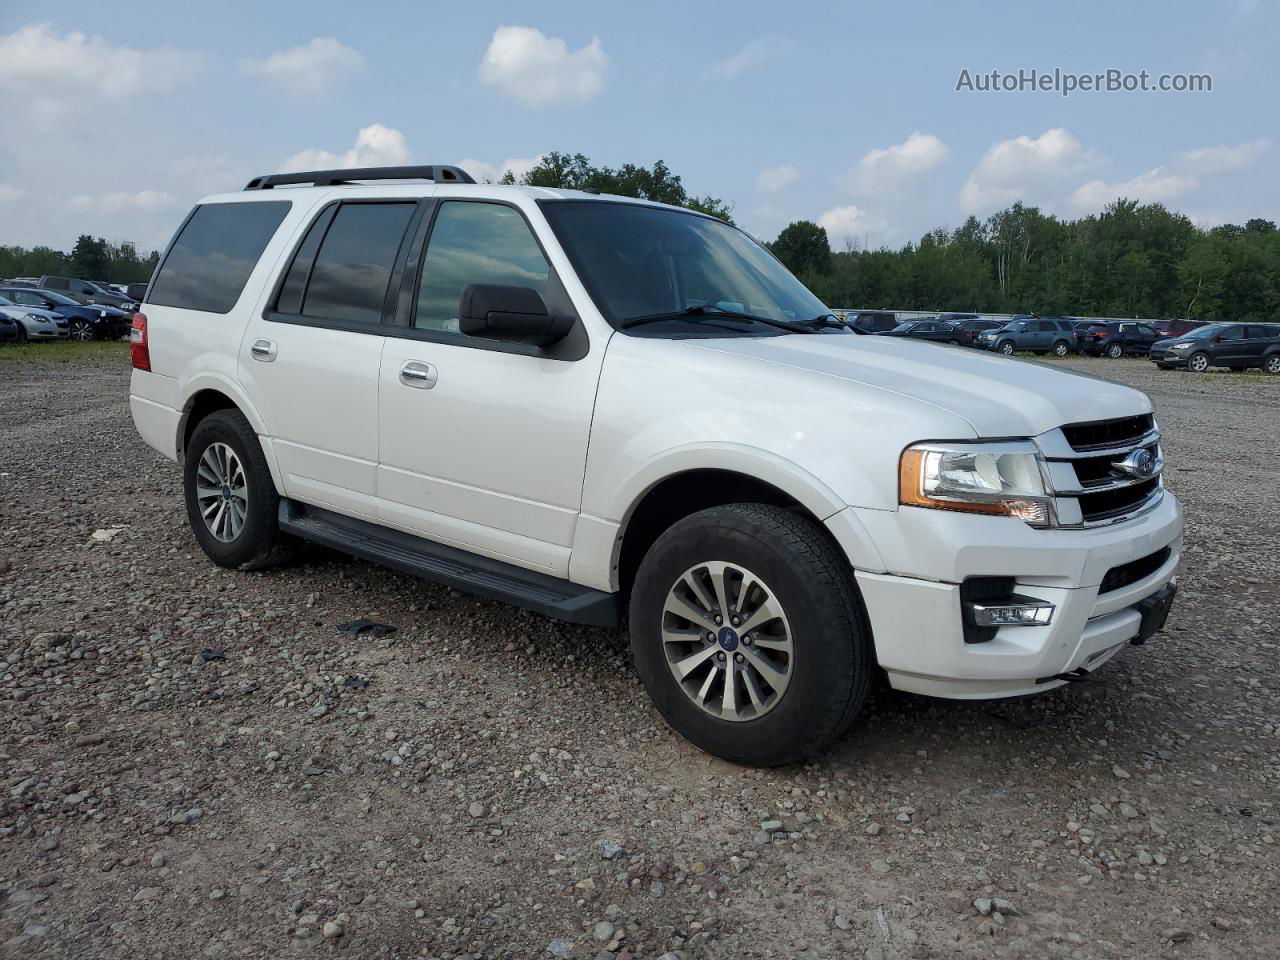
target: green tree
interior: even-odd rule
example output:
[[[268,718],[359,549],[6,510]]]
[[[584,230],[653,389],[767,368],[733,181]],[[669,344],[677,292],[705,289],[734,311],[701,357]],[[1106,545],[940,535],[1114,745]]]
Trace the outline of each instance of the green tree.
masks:
[[[710,196],[693,196],[688,193],[679,175],[675,174],[660,159],[650,168],[629,163],[617,168],[593,165],[585,155],[551,152],[542,157],[518,182],[527,185],[562,189],[595,190],[603,193],[649,200],[693,209],[732,223],[731,208],[723,200]],[[508,170],[500,182],[515,183],[517,179]]]
[[[795,274],[800,277],[830,274],[832,267],[832,256],[827,233],[824,228],[810,221],[803,220],[794,222],[785,227],[770,247],[775,256]]]

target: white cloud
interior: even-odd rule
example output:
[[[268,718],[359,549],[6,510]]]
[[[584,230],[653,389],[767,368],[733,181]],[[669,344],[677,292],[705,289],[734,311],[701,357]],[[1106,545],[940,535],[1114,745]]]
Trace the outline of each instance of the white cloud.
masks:
[[[795,44],[789,37],[776,35],[765,35],[752,40],[731,56],[715,64],[711,69],[712,73],[723,79],[732,79],[745,72],[759,68],[785,57],[794,50]]]
[[[79,31],[58,35],[49,23],[39,23],[0,37],[0,85],[7,110],[25,110],[37,116],[52,117],[105,100],[121,101],[142,91],[149,81],[161,76],[170,83],[198,69],[203,60],[199,55],[169,51],[145,51],[110,44],[99,37],[88,37]]]
[[[916,178],[933,170],[945,162],[949,154],[948,148],[937,136],[914,131],[903,143],[869,151],[859,162],[848,178],[848,186],[857,193],[879,193],[892,192],[903,188]]]
[[[246,59],[241,62],[241,67],[246,73],[263,77],[292,92],[303,93],[331,90],[363,68],[365,61],[361,54],[332,37],[317,37],[304,45],[273,53],[262,59]]]
[[[756,190],[762,193],[776,193],[796,183],[799,178],[799,171],[791,163],[764,169],[756,177]]]
[[[1206,174],[1237,171],[1253,165],[1269,148],[1270,142],[1266,137],[1232,147],[1224,145],[1203,148],[1186,152],[1179,156],[1178,163],[1180,167],[1193,173]]]
[[[1098,179],[1087,182],[1073,192],[1071,199],[1076,206],[1088,210],[1098,210],[1118,198],[1136,200],[1144,203],[1163,202],[1173,199],[1197,188],[1199,184],[1194,177],[1176,173],[1162,166],[1154,168],[1127,181],[1109,182]]]
[[[100,194],[80,194],[71,197],[66,204],[69,209],[104,214],[116,214],[135,211],[146,212],[161,210],[173,205],[175,199],[166,192],[153,190],[144,190],[136,193],[112,192]]]
[[[1033,139],[1024,135],[997,143],[988,150],[963,185],[960,196],[961,207],[965,212],[975,213],[1003,207],[1019,200],[1029,204],[1046,204],[1056,197],[1066,181],[1087,171],[1097,163],[1097,157],[1063,128],[1053,128]]]
[[[498,182],[506,172],[510,171],[518,182],[534,165],[541,161],[543,155],[539,154],[532,157],[522,158],[508,158],[499,164],[495,164],[472,158],[462,160],[457,165],[479,182]]]
[[[871,236],[882,232],[886,225],[882,219],[855,205],[834,208],[826,211],[818,218],[817,223],[827,231],[829,241],[834,248],[839,249],[850,243],[859,244],[863,243]]]
[[[570,52],[565,41],[557,37],[548,37],[535,28],[523,26],[499,26],[495,32],[479,66],[479,77],[481,81],[531,106],[584,103],[598,94],[603,87],[605,70],[608,60],[597,38],[578,50]]]
[[[13,185],[5,183],[0,183],[0,204],[4,204],[13,203],[23,197],[25,191]]]
[[[342,154],[336,154],[322,149],[312,148],[301,151],[284,160],[280,168],[282,172],[406,164],[411,155],[403,134],[398,130],[375,122],[359,130],[353,147]]]

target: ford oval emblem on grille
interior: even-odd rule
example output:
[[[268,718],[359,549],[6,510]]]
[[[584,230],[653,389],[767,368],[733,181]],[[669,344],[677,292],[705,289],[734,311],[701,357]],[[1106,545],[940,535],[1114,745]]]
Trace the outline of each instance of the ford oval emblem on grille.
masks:
[[[1157,468],[1157,461],[1155,456],[1149,449],[1140,448],[1133,451],[1122,460],[1112,464],[1115,468],[1138,479],[1148,479],[1155,475]]]

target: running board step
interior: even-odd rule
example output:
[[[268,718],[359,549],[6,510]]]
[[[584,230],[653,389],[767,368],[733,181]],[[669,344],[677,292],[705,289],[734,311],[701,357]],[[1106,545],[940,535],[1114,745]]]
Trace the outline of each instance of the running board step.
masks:
[[[279,505],[279,525],[282,530],[300,538],[466,592],[509,603],[571,623],[614,627],[620,622],[618,596],[585,587],[388,528],[283,498]]]

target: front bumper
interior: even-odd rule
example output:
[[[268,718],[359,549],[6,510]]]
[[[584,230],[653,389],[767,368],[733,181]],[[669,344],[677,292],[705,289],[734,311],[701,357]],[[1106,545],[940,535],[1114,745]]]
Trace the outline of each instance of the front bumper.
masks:
[[[1153,362],[1162,366],[1173,367],[1177,367],[1186,366],[1189,352],[1179,353],[1175,353],[1171,351],[1158,351],[1152,350],[1149,355],[1149,359]]]
[[[1176,499],[1169,493],[1150,512],[1122,524],[1085,530],[1035,530],[1016,520],[911,508],[894,511],[852,510],[879,552],[885,573],[858,571],[857,579],[872,627],[878,660],[896,689],[949,698],[976,699],[1025,695],[1061,686],[1060,674],[1095,670],[1138,636],[1143,622],[1142,603],[1173,582],[1181,558],[1182,514]],[[968,577],[1013,576],[1017,594],[1051,602],[1057,608],[1049,625],[1001,627],[987,643],[965,643],[959,585]],[[1169,548],[1168,557],[1154,572],[1118,589],[1100,592],[1104,577],[1111,569]]]

